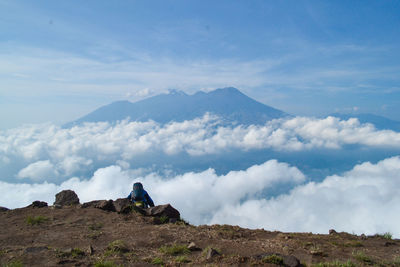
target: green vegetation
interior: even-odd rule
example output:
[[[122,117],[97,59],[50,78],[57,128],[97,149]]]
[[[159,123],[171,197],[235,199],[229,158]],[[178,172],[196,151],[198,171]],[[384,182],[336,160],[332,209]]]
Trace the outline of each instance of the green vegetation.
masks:
[[[320,263],[313,265],[313,267],[356,267],[357,265],[351,261],[349,259],[348,261],[343,263],[343,262],[336,261],[332,262]]]
[[[13,260],[8,263],[1,266],[5,267],[23,267],[23,263],[19,260]]]
[[[71,257],[76,258],[83,257],[85,254],[86,253],[82,250],[78,248],[75,248],[71,249],[62,251],[58,249],[55,249],[55,251],[57,255],[57,257],[61,257],[62,258],[67,257]]]
[[[88,228],[93,231],[95,231],[100,230],[103,226],[103,224],[101,223],[94,223],[90,225],[89,224]]]
[[[45,222],[49,220],[49,218],[42,216],[38,215],[40,216],[33,216],[35,217],[29,216],[26,218],[26,223],[30,225],[37,225]]]
[[[154,258],[151,262],[152,264],[157,265],[163,265],[164,263],[162,259],[158,257]]]
[[[175,244],[171,246],[162,246],[159,251],[167,255],[173,255],[173,256],[181,254],[189,254],[190,252],[186,245],[179,245]]]
[[[283,258],[281,256],[274,254],[266,256],[265,255],[262,259],[262,262],[265,263],[270,263],[278,265],[283,265]]]
[[[122,267],[122,265],[118,265],[111,261],[100,261],[95,263],[94,262],[94,267]]]
[[[169,221],[169,217],[167,216],[161,216],[159,219],[162,225],[163,224],[170,222]]]
[[[388,232],[385,233],[381,235],[380,236],[386,239],[391,240],[392,240],[392,235],[393,237],[392,233]]]
[[[362,251],[355,252],[353,252],[353,257],[357,260],[365,264],[370,265],[374,264],[374,261],[363,252]]]
[[[176,262],[179,263],[187,263],[192,262],[185,256],[177,256],[175,259]]]
[[[125,253],[130,251],[130,250],[127,245],[126,245],[124,241],[120,240],[116,240],[108,244],[106,254],[106,256],[114,254]]]

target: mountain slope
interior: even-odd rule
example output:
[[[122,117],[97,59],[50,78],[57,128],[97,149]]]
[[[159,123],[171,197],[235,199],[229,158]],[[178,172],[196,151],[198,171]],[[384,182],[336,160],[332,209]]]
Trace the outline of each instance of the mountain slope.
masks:
[[[114,122],[128,118],[133,121],[144,121],[153,120],[160,123],[167,123],[171,121],[178,121],[190,120],[202,116],[207,112],[221,117],[223,121],[228,123],[251,124],[262,124],[269,120],[289,115],[281,111],[273,108],[256,101],[245,95],[235,88],[230,87],[216,90],[207,93],[203,92],[198,92],[192,95],[188,95],[182,92],[174,91],[168,94],[163,94],[152,97],[133,103],[126,101],[118,101],[102,107],[75,121],[67,124],[63,127],[70,127],[85,122],[97,122],[101,121]]]

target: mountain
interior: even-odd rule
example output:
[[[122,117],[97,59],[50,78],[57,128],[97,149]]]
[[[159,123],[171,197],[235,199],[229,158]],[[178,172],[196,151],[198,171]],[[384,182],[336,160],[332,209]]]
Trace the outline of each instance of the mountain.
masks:
[[[236,88],[229,87],[215,90],[210,92],[198,92],[192,95],[189,95],[181,91],[171,91],[167,94],[162,94],[133,103],[128,101],[118,101],[102,107],[77,120],[63,126],[69,128],[74,125],[78,125],[84,122],[99,122],[101,121],[114,122],[125,119],[129,117],[131,121],[144,121],[153,120],[160,123],[167,123],[171,121],[179,121],[190,120],[202,116],[207,112],[221,117],[224,122],[229,123],[235,123],[247,125],[252,124],[262,124],[269,120],[289,116],[284,112],[258,102],[242,93]]]
[[[372,114],[364,113],[366,114],[350,114],[334,113],[330,116],[334,116],[339,118],[343,120],[347,120],[350,118],[356,118],[362,123],[370,123],[374,125],[377,129],[382,130],[391,130],[395,131],[400,132],[400,122],[398,121],[392,120],[385,117]]]

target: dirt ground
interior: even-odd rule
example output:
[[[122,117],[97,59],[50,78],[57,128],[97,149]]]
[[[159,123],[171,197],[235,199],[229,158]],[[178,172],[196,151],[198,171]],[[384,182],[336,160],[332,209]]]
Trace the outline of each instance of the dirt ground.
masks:
[[[105,211],[94,207],[84,208],[77,206],[57,208],[52,207],[34,208],[29,207],[0,212],[0,266],[153,266],[157,265],[170,266],[188,265],[201,266],[283,266],[282,258],[291,255],[297,258],[303,266],[400,266],[400,241],[391,239],[390,235],[384,236],[358,236],[346,233],[319,234],[270,232],[263,230],[251,230],[229,225],[195,226],[189,225],[182,221],[162,224],[163,220],[145,216],[135,212],[127,214]],[[196,243],[190,251],[187,247],[192,242]],[[210,255],[211,248],[215,255]]]

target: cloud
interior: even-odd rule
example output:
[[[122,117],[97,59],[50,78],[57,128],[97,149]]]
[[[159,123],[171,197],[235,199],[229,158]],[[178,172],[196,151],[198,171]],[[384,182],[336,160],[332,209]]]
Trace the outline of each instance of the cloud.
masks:
[[[57,177],[59,175],[58,174],[52,163],[48,160],[43,160],[45,161],[38,161],[30,164],[26,167],[19,171],[18,175],[16,176],[19,178],[29,178],[35,181],[47,180],[51,180]]]
[[[392,157],[373,164],[367,162],[357,165],[351,170],[343,174],[330,176],[319,182],[306,182],[306,178],[297,168],[275,160],[271,160],[241,171],[232,171],[224,175],[217,175],[212,168],[201,172],[190,172],[177,176],[165,177],[155,173],[147,173],[142,170],[125,170],[115,165],[97,170],[90,179],[71,178],[59,185],[49,183],[35,184],[13,184],[0,182],[0,205],[13,208],[27,205],[38,199],[52,203],[57,192],[63,189],[74,189],[82,202],[98,199],[114,199],[127,196],[134,181],[141,181],[157,204],[170,203],[181,212],[182,217],[194,224],[230,224],[253,228],[263,228],[271,230],[327,233],[332,228],[341,231],[370,234],[390,232],[396,237],[400,236],[400,228],[398,224],[400,210],[398,189],[400,185],[400,157]],[[294,187],[290,192],[271,198],[266,192],[286,185]]]
[[[184,154],[189,157],[194,157],[210,155],[220,155],[234,151],[250,151],[261,150],[284,151],[311,151],[315,149],[326,149],[337,150],[349,145],[371,148],[400,148],[400,133],[387,130],[377,130],[370,124],[362,124],[356,119],[343,120],[333,117],[321,119],[302,117],[269,121],[265,125],[235,126],[220,126],[217,117],[207,114],[201,118],[182,122],[174,122],[163,125],[152,121],[146,122],[130,122],[126,120],[113,124],[104,122],[96,123],[90,123],[68,129],[64,129],[50,124],[40,125],[30,125],[0,132],[0,158],[4,162],[8,161],[25,163],[26,165],[15,171],[18,178],[29,178],[35,181],[46,180],[61,181],[75,175],[81,175],[83,170],[94,170],[110,165],[118,165],[124,167],[136,166],[135,162],[146,161],[146,156],[157,155],[170,156]],[[0,167],[7,168],[7,164]]]

